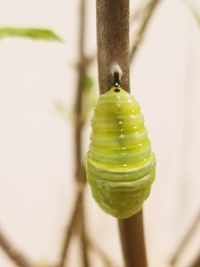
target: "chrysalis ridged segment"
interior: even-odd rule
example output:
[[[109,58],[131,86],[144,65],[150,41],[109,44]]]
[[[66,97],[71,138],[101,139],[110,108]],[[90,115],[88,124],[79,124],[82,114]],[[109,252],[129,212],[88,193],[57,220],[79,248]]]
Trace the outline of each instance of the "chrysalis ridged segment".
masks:
[[[92,122],[92,130],[90,146],[85,161],[86,175],[92,191],[93,196],[101,208],[106,212],[118,218],[127,218],[138,212],[142,207],[144,200],[149,196],[151,185],[155,177],[155,157],[151,150],[151,146],[144,123],[143,117],[140,111],[140,108],[134,97],[119,87],[113,87],[106,93],[100,96],[99,100],[95,109],[94,116]]]

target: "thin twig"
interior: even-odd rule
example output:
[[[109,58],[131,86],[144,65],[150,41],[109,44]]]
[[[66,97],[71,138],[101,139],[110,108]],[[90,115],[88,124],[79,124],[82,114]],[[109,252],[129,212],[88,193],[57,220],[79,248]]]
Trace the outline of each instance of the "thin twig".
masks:
[[[85,43],[86,17],[86,0],[80,0],[79,21],[79,60],[80,64],[78,70],[77,91],[75,103],[75,111],[76,117],[75,136],[75,177],[78,184],[85,184],[86,181],[83,168],[82,161],[83,161],[82,156],[82,141],[83,123],[82,119],[83,105],[83,92],[85,89],[85,78],[87,70],[88,65],[86,63]],[[82,259],[83,267],[90,267],[89,259],[87,243],[86,238],[86,228],[84,212],[84,198],[82,194],[81,205],[79,211],[80,226],[79,231],[80,229],[80,238],[82,254]]]
[[[97,243],[93,242],[95,241],[91,239],[88,239],[87,241],[90,249],[94,251],[99,257],[105,265],[107,267],[117,267],[116,263],[113,263],[108,255],[99,247]]]
[[[175,252],[170,261],[170,264],[173,266],[175,266],[179,260],[184,251],[191,240],[193,238],[194,234],[199,226],[200,224],[200,210],[199,210],[196,217],[195,218],[193,222],[187,232],[178,246]]]
[[[78,211],[79,213],[80,205],[83,193],[83,190],[78,190],[76,195],[76,199],[74,205],[74,207],[72,211],[72,216],[71,214],[69,225],[68,224],[64,233],[64,239],[62,248],[60,257],[60,261],[58,265],[58,267],[64,267],[66,262],[67,257],[68,249],[70,242],[72,236],[77,225]]]
[[[81,247],[81,252],[82,256],[83,266],[86,267],[90,266],[89,249],[88,243],[87,240],[86,223],[85,219],[84,204],[85,204],[84,199],[84,195],[82,195],[81,207],[80,212],[80,222],[79,220],[80,225],[80,229]]]
[[[161,1],[162,0],[150,0],[147,6],[147,11],[143,13],[145,13],[144,18],[141,23],[138,31],[134,39],[134,41],[131,49],[130,56],[130,62],[132,62],[135,56],[137,51],[143,40],[147,28],[156,8]]]
[[[200,252],[197,257],[194,261],[190,266],[191,267],[200,267]]]
[[[17,251],[19,250],[15,248],[7,238],[4,233],[0,230],[0,248],[2,248],[5,253],[16,265],[16,266],[21,267],[32,267],[34,266],[27,257],[24,253]]]
[[[85,90],[85,78],[89,64],[92,62],[86,55],[85,50],[85,35],[86,13],[86,0],[80,0],[79,19],[79,44],[78,49],[79,57],[79,61],[77,65],[78,76],[77,77],[77,89],[75,103],[74,111],[75,115],[75,131],[74,135],[75,137],[74,141],[75,151],[75,179],[78,186],[84,187],[86,181],[82,163],[82,135],[84,124],[82,120],[83,91]],[[63,244],[61,252],[60,267],[64,267],[65,263],[70,240],[75,232],[74,233],[75,226],[74,228],[75,221],[78,217],[79,225],[78,223],[79,231],[79,236],[81,244],[81,254],[83,259],[82,262],[84,267],[88,267],[90,266],[89,262],[88,249],[86,238],[86,228],[84,212],[84,199],[83,192],[80,192],[76,199],[80,202],[75,204],[70,223],[69,228],[66,232],[66,236]]]
[[[77,226],[77,222],[79,211],[81,201],[83,193],[83,191],[79,191],[78,193],[77,191],[76,197],[77,197],[75,201],[74,206],[69,225],[67,227],[64,235],[65,239],[63,243],[63,250],[61,253],[61,258],[60,256],[61,261],[60,262],[56,267],[64,267],[66,262],[68,249],[70,241],[71,238]],[[116,267],[116,264],[113,264],[109,257],[106,254],[91,238],[90,240],[87,236],[87,246],[88,246],[90,250],[92,250],[97,253],[107,267]]]
[[[132,25],[132,23],[135,24],[135,22],[140,20],[143,21],[143,18],[145,14],[149,12],[149,7],[151,4],[152,0],[148,0],[143,4],[135,11],[133,13],[131,16],[130,21]]]

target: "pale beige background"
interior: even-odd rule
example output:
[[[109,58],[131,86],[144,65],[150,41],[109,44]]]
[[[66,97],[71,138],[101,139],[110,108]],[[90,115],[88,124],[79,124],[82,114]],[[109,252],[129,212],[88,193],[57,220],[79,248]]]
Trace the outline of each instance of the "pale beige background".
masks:
[[[57,100],[61,100],[70,108],[74,102],[76,76],[74,63],[77,58],[77,23],[78,1],[56,0],[0,0],[0,26],[40,26],[52,28],[64,39],[65,44],[32,41],[23,39],[7,39],[0,42],[0,225],[7,233],[10,238],[35,261],[56,261],[58,254],[66,219],[70,214],[74,198],[73,169],[73,131],[69,120],[64,121],[56,111],[54,105]],[[200,202],[199,190],[200,186],[199,163],[200,137],[200,31],[188,8],[179,0],[164,0],[153,19],[143,45],[131,70],[131,88],[141,105],[157,160],[157,178],[152,190],[151,196],[145,205],[145,225],[149,258],[152,267],[168,259],[199,208]],[[118,262],[122,262],[116,223],[113,218],[103,213],[93,201],[88,189],[87,193],[88,223],[91,235],[96,237],[96,241]],[[95,1],[89,0],[87,45],[89,52],[95,53]],[[179,266],[184,267],[200,248],[198,238],[190,246],[190,250]],[[76,243],[73,243],[70,266],[78,267]],[[0,248],[0,267],[14,267],[7,259]],[[85,132],[85,148],[88,146],[89,126]],[[141,1],[131,1],[132,10]],[[91,70],[92,75],[96,77],[96,64]],[[97,262],[94,267],[102,266]]]

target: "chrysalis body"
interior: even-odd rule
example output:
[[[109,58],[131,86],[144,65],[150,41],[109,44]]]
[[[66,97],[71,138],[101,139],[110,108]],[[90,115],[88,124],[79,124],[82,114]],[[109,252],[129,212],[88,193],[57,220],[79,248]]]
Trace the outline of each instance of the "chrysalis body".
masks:
[[[101,208],[106,212],[118,218],[127,218],[138,212],[142,207],[144,200],[149,196],[151,185],[155,177],[155,160],[154,155],[151,150],[151,145],[147,135],[147,132],[144,126],[144,119],[140,112],[140,108],[134,97],[119,87],[113,87],[106,93],[100,96],[99,100],[95,109],[94,116],[92,122],[92,128],[91,141],[85,162],[86,175],[92,191],[93,196]]]

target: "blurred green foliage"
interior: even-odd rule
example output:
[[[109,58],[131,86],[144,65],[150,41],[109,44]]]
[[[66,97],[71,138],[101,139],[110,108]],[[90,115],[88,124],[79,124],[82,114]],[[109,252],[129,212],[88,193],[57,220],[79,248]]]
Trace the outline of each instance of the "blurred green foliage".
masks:
[[[84,89],[88,92],[90,92],[94,87],[94,81],[92,77],[87,74],[85,74],[84,77]]]
[[[67,107],[67,106],[62,100],[56,99],[54,103],[54,107],[56,111],[60,116],[61,118],[65,120],[67,119],[73,124],[75,121],[75,115],[72,109],[72,107]]]
[[[89,120],[94,107],[97,102],[98,96],[98,90],[96,90],[96,88],[94,78],[87,73],[84,77],[84,83],[82,95],[82,114],[81,118],[79,118],[84,124],[88,122]],[[73,110],[73,107],[67,107],[67,105],[61,100],[56,100],[54,103],[54,107],[56,111],[60,116],[61,117],[66,120],[67,119],[73,124],[74,124],[76,119],[75,114]]]
[[[95,105],[96,105],[98,97],[98,90],[96,90],[95,82],[94,78],[87,73],[88,74],[85,74],[84,86],[83,97],[83,107],[82,118],[83,122],[87,123],[90,118],[90,117]]]

